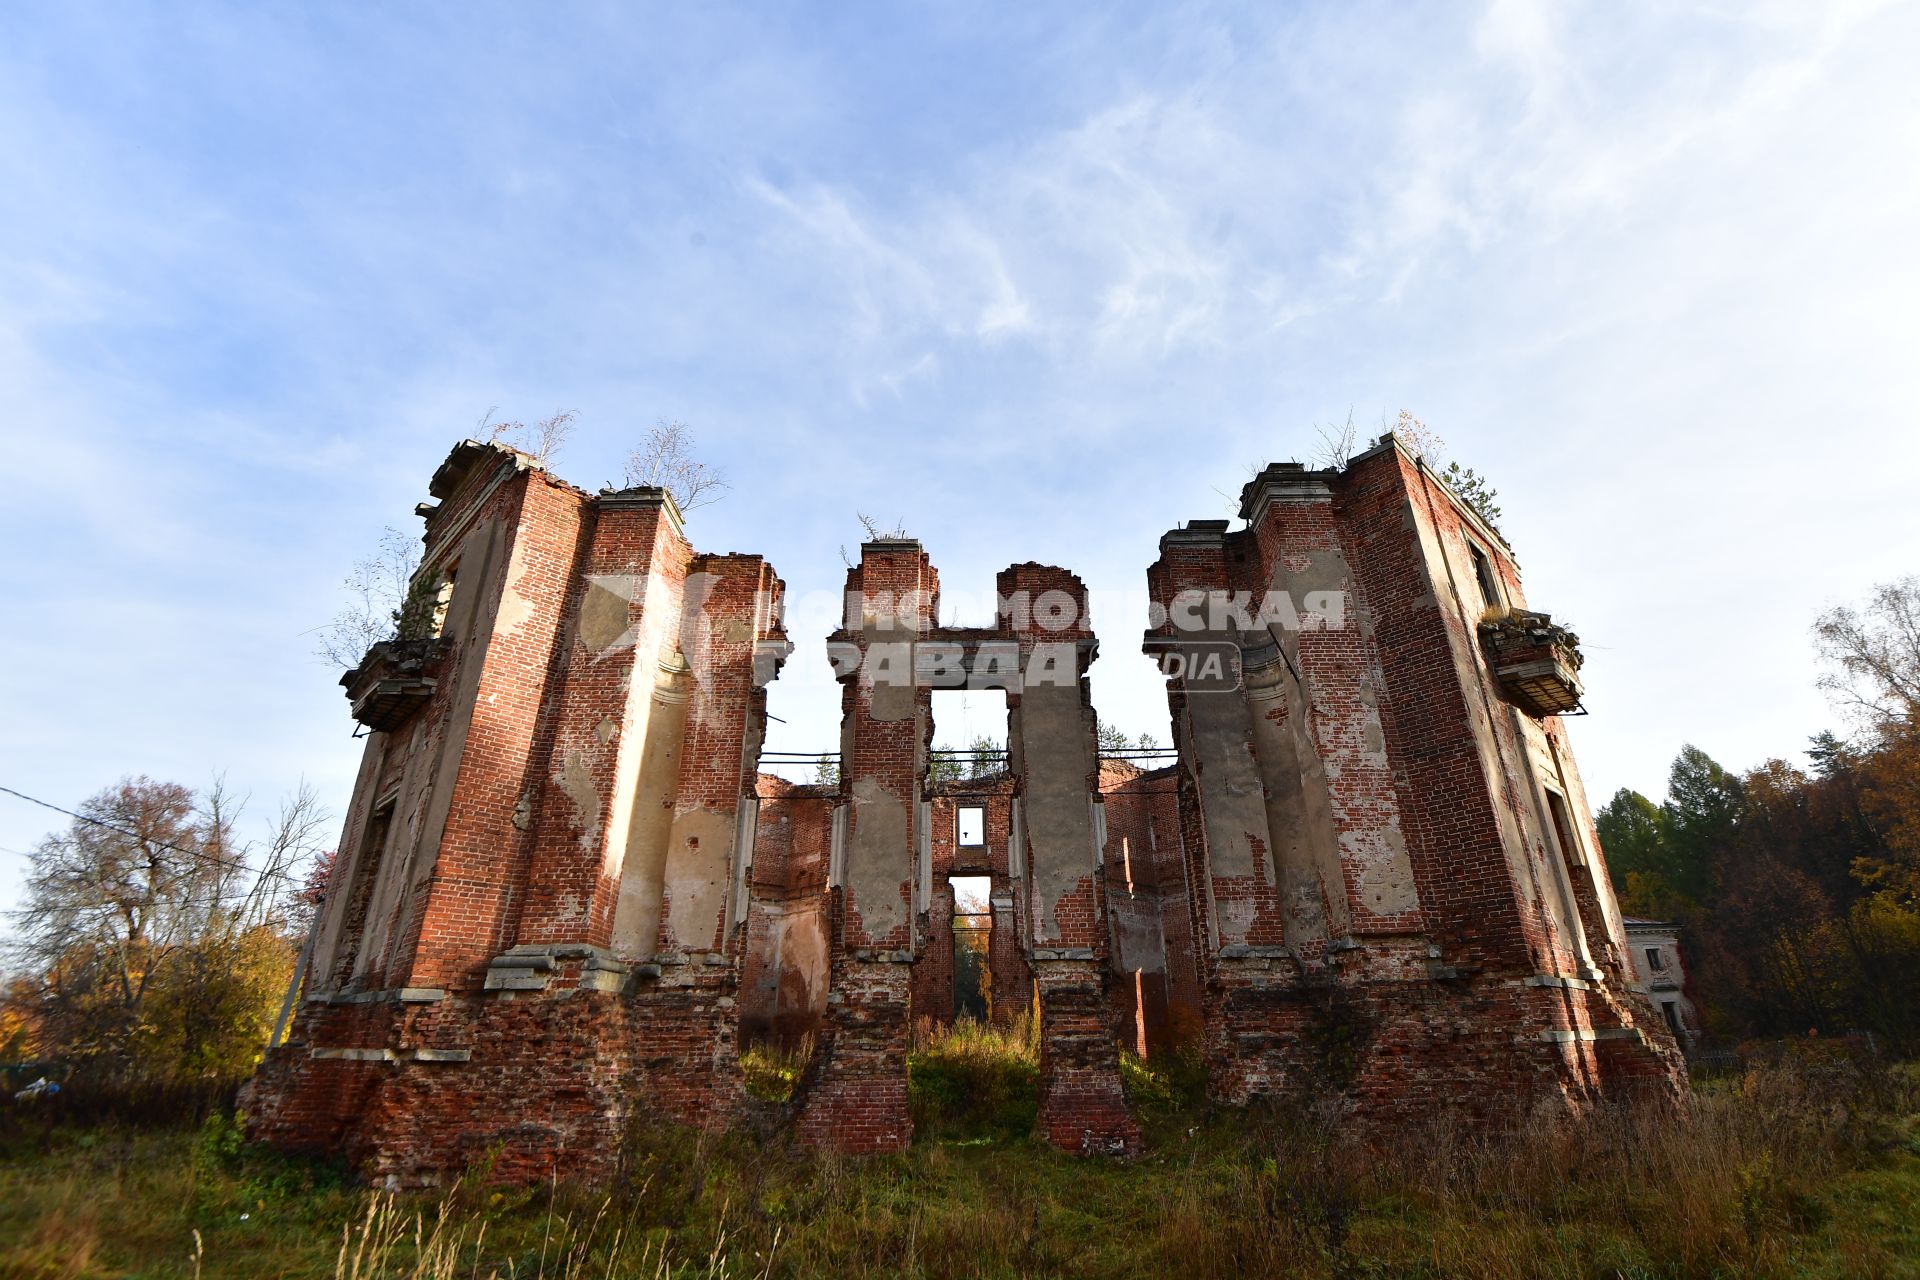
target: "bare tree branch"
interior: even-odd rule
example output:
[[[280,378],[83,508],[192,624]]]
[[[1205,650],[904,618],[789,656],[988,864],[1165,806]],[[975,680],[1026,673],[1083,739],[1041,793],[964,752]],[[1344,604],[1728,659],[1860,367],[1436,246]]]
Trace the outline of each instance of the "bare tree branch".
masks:
[[[244,929],[272,924],[286,916],[289,902],[303,890],[301,869],[316,860],[323,852],[321,845],[331,818],[312,786],[303,779],[293,794],[283,798],[259,860],[259,871],[235,918]]]
[[[864,529],[868,541],[902,540],[912,537],[906,530],[903,519],[896,519],[893,528],[889,530],[876,519],[860,512],[856,512],[856,517]]]
[[[486,432],[484,439],[489,443],[502,443],[531,457],[537,465],[546,468],[571,435],[578,415],[572,410],[558,411],[530,427],[519,420],[491,423],[492,409],[479,424]]]
[[[1877,586],[1864,610],[1839,605],[1818,616],[1813,628],[1817,650],[1830,669],[1820,677],[1817,684],[1831,696],[1836,705],[1867,728],[1877,730],[1904,723],[1920,722],[1920,576],[1912,575]]]
[[[697,458],[694,452],[696,445],[691,431],[683,422],[663,420],[650,430],[645,440],[630,453],[625,467],[624,482],[627,487],[654,486],[668,490],[683,513],[718,501],[728,487],[722,472]]]
[[[1321,446],[1314,455],[1313,462],[1320,469],[1340,470],[1347,466],[1355,450],[1357,431],[1351,408],[1344,423],[1337,427],[1317,425],[1315,429],[1321,441]]]
[[[392,527],[385,528],[373,555],[357,562],[343,584],[347,600],[333,621],[318,630],[314,654],[328,663],[345,668],[356,667],[372,645],[395,635],[398,613],[406,600],[420,562],[421,542]]]

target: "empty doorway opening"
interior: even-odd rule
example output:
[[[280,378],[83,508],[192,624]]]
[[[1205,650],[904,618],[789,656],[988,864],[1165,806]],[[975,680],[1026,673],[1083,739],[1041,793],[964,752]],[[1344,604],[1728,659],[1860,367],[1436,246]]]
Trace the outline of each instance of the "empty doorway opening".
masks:
[[[989,876],[954,876],[949,882],[953,898],[952,934],[954,989],[954,1019],[969,1018],[983,1023],[989,1020],[992,1004],[990,955],[993,920],[990,897],[991,881]]]

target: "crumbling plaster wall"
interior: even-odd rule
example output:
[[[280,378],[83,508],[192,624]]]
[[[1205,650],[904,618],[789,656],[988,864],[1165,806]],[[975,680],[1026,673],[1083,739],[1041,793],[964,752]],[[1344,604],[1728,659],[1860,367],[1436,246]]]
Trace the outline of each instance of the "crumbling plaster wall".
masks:
[[[426,563],[456,571],[445,631],[452,653],[414,720],[368,740],[300,1015],[251,1088],[256,1133],[285,1146],[340,1152],[400,1181],[432,1177],[495,1145],[510,1176],[605,1171],[623,1125],[642,1112],[718,1127],[745,1113],[736,1053],[741,1036],[819,1045],[794,1106],[802,1139],[854,1153],[897,1149],[911,1138],[904,1073],[914,1011],[951,1016],[949,882],[959,869],[990,875],[995,1017],[1039,1003],[1042,1133],[1071,1151],[1126,1153],[1139,1143],[1119,1082],[1116,1041],[1155,1051],[1200,1045],[1218,1098],[1347,1096],[1358,1123],[1394,1126],[1446,1111],[1481,1124],[1634,1088],[1680,1088],[1671,1037],[1621,975],[1621,925],[1562,723],[1525,716],[1502,699],[1478,646],[1477,546],[1506,605],[1523,601],[1505,544],[1391,439],[1336,473],[1275,466],[1247,486],[1244,530],[1202,520],[1166,535],[1147,579],[1156,599],[1223,592],[1235,605],[1178,635],[1170,619],[1148,646],[1224,658],[1224,672],[1170,674],[1169,710],[1178,763],[1149,773],[1097,759],[1085,586],[1063,568],[1014,564],[995,583],[1004,602],[1050,600],[1056,615],[1009,606],[988,629],[939,628],[939,578],[921,545],[899,537],[865,544],[832,651],[844,685],[840,784],[802,788],[757,774],[768,681],[786,653],[779,580],[759,557],[698,554],[662,492],[579,493],[496,445],[462,444],[434,479]],[[1005,778],[944,788],[927,777],[933,713],[921,663],[936,648],[964,655],[962,678],[1013,669]],[[950,828],[969,785],[987,801],[987,849],[958,850]]]

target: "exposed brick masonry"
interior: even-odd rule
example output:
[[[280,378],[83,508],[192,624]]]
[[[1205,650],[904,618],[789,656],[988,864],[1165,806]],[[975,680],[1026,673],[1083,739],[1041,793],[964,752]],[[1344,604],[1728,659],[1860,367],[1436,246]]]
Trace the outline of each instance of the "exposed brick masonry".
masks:
[[[1146,580],[1161,607],[1220,596],[1231,609],[1162,609],[1145,639],[1167,671],[1173,761],[1150,768],[1098,757],[1085,586],[1065,568],[1019,563],[998,577],[1002,614],[991,628],[938,627],[939,575],[917,541],[887,538],[864,545],[832,649],[845,694],[838,781],[800,786],[759,771],[768,686],[787,654],[780,579],[762,558],[695,551],[669,494],[643,489],[584,494],[501,446],[463,442],[432,479],[423,569],[454,584],[433,664],[390,674],[377,650],[348,682],[385,700],[360,768],[297,1019],[249,1089],[253,1133],[287,1148],[334,1152],[395,1183],[431,1181],[491,1153],[498,1177],[605,1176],[629,1125],[656,1117],[719,1128],[747,1111],[737,1057],[744,1040],[813,1048],[791,1115],[802,1140],[851,1153],[894,1151],[912,1139],[905,1072],[914,1028],[956,1016],[952,879],[987,877],[989,1017],[1002,1022],[1036,1011],[1042,1045],[1041,1134],[1072,1152],[1130,1154],[1140,1139],[1119,1081],[1118,1051],[1201,1053],[1218,1099],[1344,1097],[1358,1124],[1379,1130],[1442,1113],[1484,1125],[1619,1094],[1684,1088],[1674,1041],[1623,971],[1625,935],[1563,725],[1510,702],[1476,640],[1483,614],[1525,605],[1510,549],[1391,437],[1339,472],[1270,466],[1243,493],[1244,529],[1200,520],[1166,534]],[[1010,755],[1005,771],[948,783],[930,777],[934,682],[1047,671],[1005,681]],[[954,825],[960,808],[984,810],[984,840],[961,846]]]

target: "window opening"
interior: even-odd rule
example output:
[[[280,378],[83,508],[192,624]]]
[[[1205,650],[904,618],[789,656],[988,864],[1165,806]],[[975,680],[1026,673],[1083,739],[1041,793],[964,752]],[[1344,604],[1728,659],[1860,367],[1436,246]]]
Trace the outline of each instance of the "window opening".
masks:
[[[956,844],[965,847],[985,846],[985,808],[980,806],[959,806],[956,810]]]
[[[1489,609],[1499,609],[1504,607],[1504,599],[1489,556],[1479,545],[1469,542],[1468,546],[1471,553],[1476,578],[1484,605]]]

